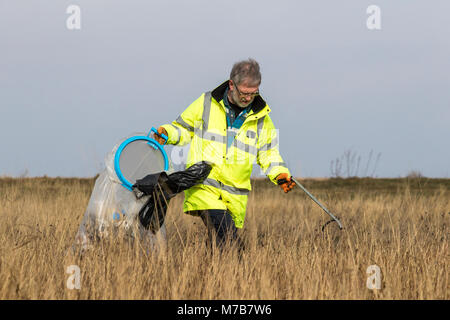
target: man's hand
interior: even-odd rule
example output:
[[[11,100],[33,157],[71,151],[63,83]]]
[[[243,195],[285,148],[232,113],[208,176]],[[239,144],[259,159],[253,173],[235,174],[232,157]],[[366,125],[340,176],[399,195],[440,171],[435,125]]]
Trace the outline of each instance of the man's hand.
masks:
[[[295,183],[287,173],[280,173],[276,178],[278,185],[282,188],[285,193],[288,193],[295,185]]]
[[[160,136],[159,136],[154,133],[152,138],[156,140],[159,144],[163,145],[164,144],[166,140]],[[157,130],[158,134],[163,134],[167,136],[168,136],[168,134],[166,130],[162,127],[160,126]]]

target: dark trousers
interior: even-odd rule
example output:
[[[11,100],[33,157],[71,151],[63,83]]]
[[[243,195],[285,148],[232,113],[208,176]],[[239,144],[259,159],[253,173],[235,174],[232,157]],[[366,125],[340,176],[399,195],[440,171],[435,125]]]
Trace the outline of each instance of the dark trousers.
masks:
[[[236,245],[239,247],[239,251],[243,249],[242,242],[237,232],[238,230],[235,226],[234,222],[230,214],[227,210],[213,209],[201,211],[200,216],[208,231],[209,243],[211,247],[214,243],[218,247],[223,248],[224,245],[228,243],[229,244]]]

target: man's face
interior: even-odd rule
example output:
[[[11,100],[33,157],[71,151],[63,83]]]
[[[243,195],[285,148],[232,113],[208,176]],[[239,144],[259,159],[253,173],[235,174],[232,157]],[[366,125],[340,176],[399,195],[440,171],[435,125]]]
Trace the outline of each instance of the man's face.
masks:
[[[255,86],[256,85],[249,85],[250,82],[244,81],[237,85],[231,80],[229,85],[232,98],[232,102],[242,108],[246,108],[252,103],[254,99],[259,93],[259,85]]]

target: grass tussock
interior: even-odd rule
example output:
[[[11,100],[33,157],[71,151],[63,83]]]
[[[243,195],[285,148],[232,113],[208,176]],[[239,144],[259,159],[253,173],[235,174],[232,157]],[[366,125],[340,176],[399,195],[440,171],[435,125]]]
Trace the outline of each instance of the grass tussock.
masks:
[[[183,194],[179,195],[170,202],[166,224],[168,243],[167,249],[159,252],[148,252],[138,244],[130,244],[121,239],[107,239],[81,257],[74,257],[68,254],[88,202],[94,179],[23,178],[19,179],[0,178],[0,299],[448,299],[448,227],[450,215],[450,179],[332,179],[320,181],[304,180],[304,186],[341,219],[345,228],[342,232],[332,223],[322,233],[319,228],[329,219],[299,188],[287,195],[267,181],[253,180],[253,190],[249,197],[245,227],[241,232],[246,248],[241,257],[231,248],[226,248],[221,252],[210,252],[206,245],[206,229],[200,219],[182,214]],[[367,289],[367,267],[377,265],[381,271],[381,290]],[[70,275],[66,269],[71,265],[77,265],[81,272],[80,289],[68,289],[67,285]]]

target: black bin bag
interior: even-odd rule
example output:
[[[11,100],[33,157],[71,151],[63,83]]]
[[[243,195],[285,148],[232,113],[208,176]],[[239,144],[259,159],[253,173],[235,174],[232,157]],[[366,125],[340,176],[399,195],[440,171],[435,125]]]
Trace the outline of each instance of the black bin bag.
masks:
[[[145,229],[148,229],[155,233],[160,229],[164,222],[169,201],[177,194],[191,187],[204,181],[209,174],[212,168],[209,163],[203,161],[193,165],[184,171],[178,171],[168,175],[165,171],[148,175],[141,179],[137,180],[133,187],[133,191],[138,198],[145,196],[149,196],[148,200],[140,210],[138,216],[140,222]]]

